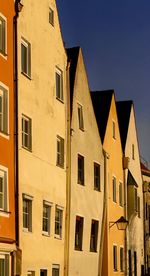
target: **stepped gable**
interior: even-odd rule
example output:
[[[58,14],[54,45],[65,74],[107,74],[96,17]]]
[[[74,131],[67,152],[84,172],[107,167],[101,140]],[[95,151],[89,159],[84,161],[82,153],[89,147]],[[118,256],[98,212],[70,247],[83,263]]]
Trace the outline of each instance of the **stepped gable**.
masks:
[[[94,109],[95,115],[97,122],[97,123],[99,130],[102,142],[103,143],[104,141],[105,133],[107,125],[111,103],[113,94],[114,94],[114,90],[106,90],[102,91],[92,91],[91,94],[92,101]]]

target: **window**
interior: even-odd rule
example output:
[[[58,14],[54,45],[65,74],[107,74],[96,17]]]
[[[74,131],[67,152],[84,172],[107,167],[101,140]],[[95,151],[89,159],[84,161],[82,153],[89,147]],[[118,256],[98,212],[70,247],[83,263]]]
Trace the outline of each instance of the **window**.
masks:
[[[137,196],[137,188],[134,188],[134,209],[137,213],[138,209]]]
[[[96,252],[97,250],[97,244],[98,230],[98,221],[94,220],[92,220],[91,226],[91,230],[90,245],[90,251],[92,252]]]
[[[7,192],[8,188],[8,169],[4,168],[6,167],[1,166],[0,169],[0,210],[4,211],[8,211],[8,190]]]
[[[128,250],[128,256],[129,270],[129,276],[132,276],[132,257],[131,250]]]
[[[112,124],[112,130],[113,138],[116,139],[116,134],[115,121],[113,121]]]
[[[137,206],[138,216],[140,219],[140,197],[138,195],[137,200]]]
[[[113,247],[113,270],[116,271],[117,271],[117,247],[115,244]]]
[[[21,72],[29,77],[31,77],[31,44],[27,41],[23,39],[21,41]]]
[[[121,246],[120,248],[120,271],[123,272],[124,270],[124,250]]]
[[[123,185],[120,181],[119,186],[119,205],[123,207]]]
[[[64,166],[64,139],[59,136],[57,136],[57,159],[56,163],[58,167],[59,166],[63,168]]]
[[[94,188],[95,190],[100,191],[100,165],[94,162]]]
[[[77,216],[76,217],[75,233],[75,250],[80,250],[81,252],[82,248],[82,244],[83,232],[83,219],[84,221],[83,217]]]
[[[27,271],[27,276],[35,276],[35,271]]]
[[[55,219],[55,235],[57,235],[60,239],[62,236],[62,213],[63,211],[57,207],[56,206]]]
[[[79,129],[84,130],[84,126],[83,117],[83,108],[79,103],[78,106],[78,115],[79,125]]]
[[[1,54],[6,55],[6,21],[0,14],[0,53],[3,53]]]
[[[33,231],[32,230],[32,203],[33,197],[29,196],[25,194],[23,194],[23,228],[29,232]]]
[[[137,253],[138,252],[134,251],[134,276],[137,276]]]
[[[56,68],[55,76],[56,78],[56,98],[62,101],[63,101],[63,84],[62,71],[60,69]]]
[[[84,185],[84,157],[78,154],[78,183],[82,185]]]
[[[49,203],[45,201],[43,201],[43,217],[42,230],[45,234],[49,235],[50,233],[50,209],[51,207]]]
[[[135,157],[135,148],[133,143],[132,145],[132,158],[134,161]]]
[[[113,201],[116,202],[117,202],[116,197],[116,179],[117,178],[113,177]]]
[[[0,254],[0,275],[9,276],[9,254]]]
[[[22,115],[22,147],[30,151],[32,150],[32,122],[30,118],[24,115]]]
[[[40,276],[47,276],[47,270],[45,269],[40,269]]]
[[[60,266],[58,265],[53,265],[52,268],[52,276],[59,276],[59,274]]]
[[[53,27],[54,25],[54,12],[50,7],[49,9],[49,22]]]
[[[0,85],[0,132],[5,133],[3,134],[8,134],[8,90],[7,90],[3,87]]]

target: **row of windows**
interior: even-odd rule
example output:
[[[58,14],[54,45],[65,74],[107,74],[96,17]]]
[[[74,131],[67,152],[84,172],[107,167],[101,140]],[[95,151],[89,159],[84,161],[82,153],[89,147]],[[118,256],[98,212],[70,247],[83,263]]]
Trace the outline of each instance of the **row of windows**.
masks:
[[[60,265],[56,264],[53,264],[52,267],[52,276],[59,276],[60,269]],[[47,276],[48,274],[48,270],[46,269],[40,269],[40,276]],[[31,270],[28,270],[27,272],[27,276],[35,276],[35,271]]]
[[[82,251],[83,235],[84,222],[84,218],[79,216],[76,216],[75,231],[75,242],[74,246],[75,250],[77,250]],[[97,252],[97,248],[98,232],[99,222],[97,220],[93,220],[92,218],[91,225],[90,244],[90,252]]]
[[[32,232],[32,219],[33,215],[32,213],[33,197],[29,196],[30,195],[23,194],[23,229],[28,232]],[[45,200],[43,202],[43,206],[42,225],[42,231],[44,235],[50,236],[51,220],[51,213],[52,203]],[[55,207],[55,229],[54,231],[55,237],[62,238],[62,232],[63,214],[63,209],[57,205]]]
[[[120,257],[120,268],[119,268],[118,267],[118,249],[117,245],[113,245],[113,269],[114,271],[118,271],[118,268],[122,273],[124,270],[124,248],[122,247],[120,247],[120,253],[119,251]]]

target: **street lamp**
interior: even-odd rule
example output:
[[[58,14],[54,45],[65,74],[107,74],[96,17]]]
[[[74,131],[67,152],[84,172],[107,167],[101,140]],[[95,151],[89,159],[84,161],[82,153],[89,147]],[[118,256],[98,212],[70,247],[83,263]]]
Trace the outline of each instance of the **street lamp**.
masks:
[[[128,223],[128,222],[122,215],[117,221],[113,222],[109,222],[109,228],[111,228],[114,224],[118,224],[117,225],[118,230],[126,230]]]

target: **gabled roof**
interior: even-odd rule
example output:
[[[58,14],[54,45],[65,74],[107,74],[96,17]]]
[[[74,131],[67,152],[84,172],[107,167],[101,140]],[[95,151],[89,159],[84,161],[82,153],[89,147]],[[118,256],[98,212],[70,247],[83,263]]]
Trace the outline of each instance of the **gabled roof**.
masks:
[[[116,106],[117,110],[118,120],[120,132],[122,147],[124,153],[126,142],[127,137],[129,122],[130,118],[131,108],[133,104],[133,101],[118,101],[117,103],[116,101]]]
[[[78,59],[79,55],[79,50],[82,49],[79,46],[75,47],[66,49],[67,55],[68,56],[68,60],[70,63],[70,77],[69,75],[70,79],[70,101],[71,115],[72,113],[73,94],[74,86],[76,72]]]
[[[150,176],[150,171],[148,167],[144,164],[141,162],[141,170],[143,175]]]
[[[96,120],[97,120],[97,124],[99,129],[99,131],[101,138],[103,144],[104,141],[105,134],[108,118],[111,104],[113,93],[114,95],[114,90],[105,90],[103,91],[92,91],[91,94],[92,101],[95,114]]]

